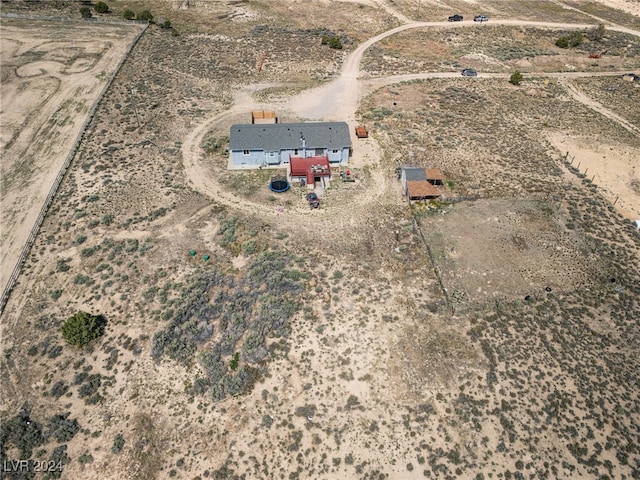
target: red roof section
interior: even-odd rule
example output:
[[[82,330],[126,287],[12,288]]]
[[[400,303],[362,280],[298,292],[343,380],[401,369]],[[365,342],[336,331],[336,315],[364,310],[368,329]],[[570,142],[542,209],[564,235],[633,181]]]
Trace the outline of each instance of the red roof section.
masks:
[[[413,199],[416,198],[429,198],[436,197],[440,196],[440,191],[430,183],[424,180],[419,181],[407,181],[407,191],[409,198]]]
[[[426,169],[425,169],[427,180],[445,181],[445,177],[440,168],[428,168]]]
[[[300,157],[292,157],[290,160],[290,177],[300,177],[305,176],[308,183],[314,183],[314,176],[330,176],[331,172],[328,157],[324,156],[317,156],[313,157],[308,157],[304,158]]]

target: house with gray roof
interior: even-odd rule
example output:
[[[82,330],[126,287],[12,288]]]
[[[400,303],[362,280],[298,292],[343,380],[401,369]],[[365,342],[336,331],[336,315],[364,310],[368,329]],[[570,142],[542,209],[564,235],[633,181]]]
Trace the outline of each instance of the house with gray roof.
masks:
[[[348,163],[351,147],[351,141],[349,128],[346,122],[311,122],[309,123],[247,124],[240,124],[232,125],[230,130],[229,145],[230,159],[229,168],[251,168],[273,166],[288,166],[291,158],[296,157],[306,158],[311,157],[327,157],[330,163],[344,165]]]

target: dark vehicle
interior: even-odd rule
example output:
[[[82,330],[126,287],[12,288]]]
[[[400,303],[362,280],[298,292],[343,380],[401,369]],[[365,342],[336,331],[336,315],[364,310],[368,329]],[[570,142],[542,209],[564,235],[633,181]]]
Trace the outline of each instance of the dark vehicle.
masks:
[[[310,208],[319,208],[320,206],[320,202],[318,197],[316,193],[312,192],[311,192],[306,195],[306,198],[309,204]]]
[[[489,20],[489,19],[487,16],[483,15],[478,15],[474,17],[474,21],[477,22],[485,22]]]
[[[462,76],[475,77],[477,76],[477,72],[474,69],[468,68],[464,69],[461,71]]]
[[[456,15],[449,16],[448,19],[449,22],[459,21],[463,21],[463,16],[461,15],[456,14]]]

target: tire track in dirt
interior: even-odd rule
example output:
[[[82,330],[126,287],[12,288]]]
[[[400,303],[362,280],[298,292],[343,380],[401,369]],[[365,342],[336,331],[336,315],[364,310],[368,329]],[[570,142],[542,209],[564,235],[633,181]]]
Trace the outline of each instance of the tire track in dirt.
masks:
[[[393,76],[363,80],[359,79],[361,59],[367,49],[384,38],[406,30],[417,28],[444,27],[450,28],[479,27],[474,21],[465,21],[452,24],[448,22],[410,22],[377,35],[362,43],[345,59],[340,76],[332,82],[303,92],[285,101],[263,106],[253,100],[252,94],[275,84],[257,84],[246,86],[237,91],[232,107],[198,126],[184,141],[182,149],[184,165],[188,181],[194,189],[227,206],[236,208],[249,214],[258,214],[270,217],[282,216],[282,212],[225,191],[207,166],[201,147],[203,136],[215,126],[224,126],[234,115],[251,110],[260,109],[284,108],[295,113],[298,117],[325,121],[336,120],[348,121],[350,132],[355,125],[357,109],[363,96],[372,89],[404,80],[438,78],[459,78],[459,72],[437,72],[412,75]],[[569,92],[576,100],[597,111],[632,132],[638,133],[638,128],[570,86],[568,82],[561,79],[579,76],[621,75],[621,72],[560,72],[535,75],[559,77]],[[369,177],[368,194],[356,196],[351,208],[363,209],[379,201],[389,187],[381,169],[372,167]],[[519,26],[535,26],[543,28],[587,28],[593,25],[517,20],[495,20],[492,24]],[[371,156],[374,163],[381,150],[372,138],[371,143],[365,157]],[[287,208],[287,216],[308,217],[309,209]],[[609,29],[640,36],[640,32],[615,25]],[[318,216],[328,216],[329,209],[324,208],[313,212]],[[506,74],[481,74],[487,78],[504,78]]]
[[[577,101],[589,108],[609,119],[617,123],[631,133],[638,135],[640,135],[640,129],[625,119],[589,97],[577,88],[575,84],[571,83],[567,78],[560,79],[560,83],[571,96]]]

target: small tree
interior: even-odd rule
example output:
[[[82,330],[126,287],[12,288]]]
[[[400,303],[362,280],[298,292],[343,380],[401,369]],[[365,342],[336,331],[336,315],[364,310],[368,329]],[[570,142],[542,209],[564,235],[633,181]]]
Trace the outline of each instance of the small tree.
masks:
[[[138,13],[136,19],[139,20],[143,21],[152,22],[153,21],[153,17],[152,13],[148,10],[144,10],[144,11]]]
[[[102,1],[100,1],[96,3],[95,7],[95,11],[98,13],[108,13],[109,11],[110,10],[108,5],[104,2]]]
[[[135,18],[135,12],[130,9],[126,9],[123,13],[123,18],[126,20],[131,20]]]
[[[61,327],[62,336],[68,344],[81,347],[85,346],[93,340],[103,335],[107,321],[101,316],[95,316],[83,311],[79,311],[64,322]]]
[[[509,82],[510,83],[517,86],[520,85],[520,84],[523,79],[523,75],[517,70],[511,74]]]
[[[324,45],[328,45],[330,48],[335,49],[342,49],[343,47],[342,43],[339,37],[331,35],[323,35],[321,40],[321,44]]]
[[[91,10],[90,7],[86,6],[82,6],[79,11],[83,19],[84,18],[91,18],[92,16]]]

